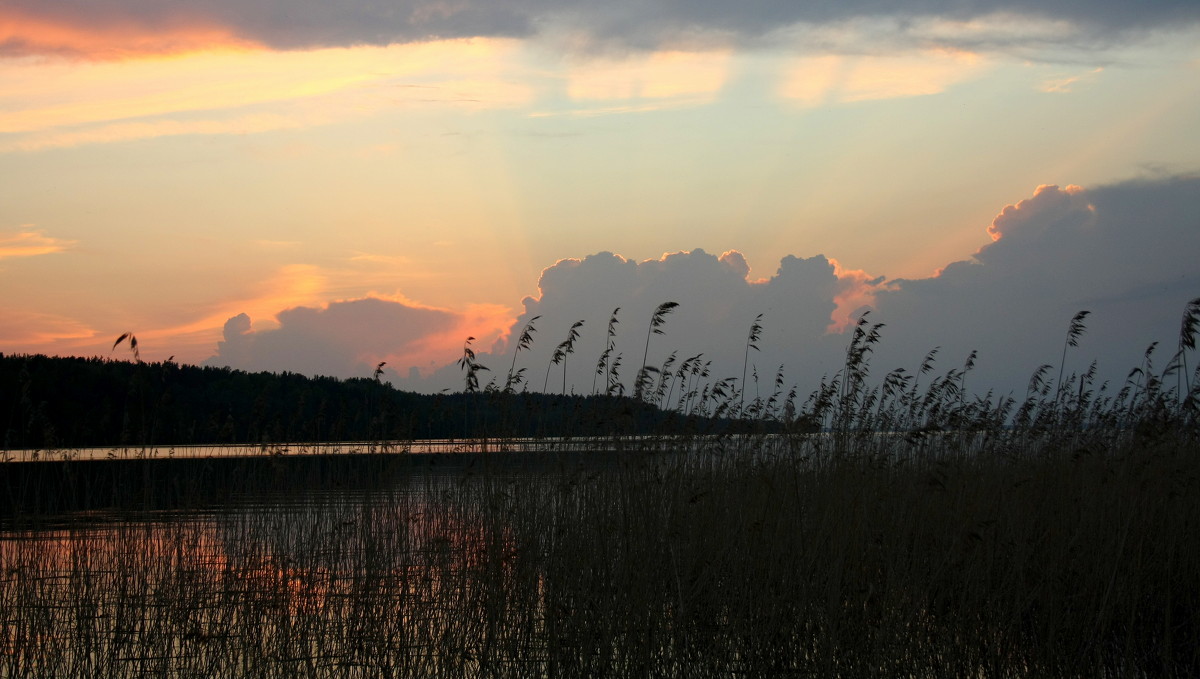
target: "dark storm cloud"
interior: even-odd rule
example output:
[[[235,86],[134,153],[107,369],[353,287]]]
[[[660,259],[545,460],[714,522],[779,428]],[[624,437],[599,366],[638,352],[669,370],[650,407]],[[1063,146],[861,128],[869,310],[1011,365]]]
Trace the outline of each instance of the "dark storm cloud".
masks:
[[[1200,17],[1200,4],[1190,0],[1162,0],[1134,3],[1121,0],[1034,2],[1030,0],[910,0],[904,3],[863,0],[836,2],[685,0],[586,2],[579,0],[365,0],[202,0],[186,3],[147,0],[10,0],[0,10],[0,17],[17,29],[0,32],[0,53],[22,53],[51,49],[53,40],[33,34],[44,30],[57,36],[61,30],[112,34],[114,40],[134,40],[130,33],[146,34],[183,32],[193,27],[225,28],[235,37],[285,49],[420,41],[442,38],[483,37],[527,37],[552,30],[573,34],[572,44],[620,45],[647,48],[671,44],[717,41],[727,44],[750,44],[780,29],[799,24],[820,26],[864,19],[889,22],[894,32],[905,33],[913,22],[931,18],[963,21],[1000,15],[1065,22],[1071,25],[1076,41],[1106,40],[1130,32],[1195,23]],[[978,35],[963,35],[945,42],[992,42]],[[57,51],[71,51],[70,38],[61,38]],[[94,44],[79,47],[80,54],[100,49]]]

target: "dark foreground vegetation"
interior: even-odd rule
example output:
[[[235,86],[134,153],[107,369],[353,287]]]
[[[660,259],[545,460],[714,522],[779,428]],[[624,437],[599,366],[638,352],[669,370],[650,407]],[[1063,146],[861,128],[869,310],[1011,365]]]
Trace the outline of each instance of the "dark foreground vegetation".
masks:
[[[970,367],[869,380],[869,358],[880,328],[862,322],[852,336],[843,370],[813,391],[793,417],[780,403],[721,394],[724,414],[820,424],[820,433],[774,428],[706,436],[618,438],[606,454],[531,458],[480,455],[450,467],[366,467],[360,474],[264,465],[259,481],[212,504],[157,512],[149,501],[121,511],[56,514],[13,512],[4,518],[0,543],[0,676],[7,677],[1189,677],[1200,676],[1200,430],[1197,373],[1188,371],[1200,300],[1185,315],[1179,352],[1155,370],[1149,352],[1116,391],[1047,365],[1034,374],[1025,398],[971,397],[962,387]],[[1063,355],[1084,330],[1079,315],[1071,323]],[[149,467],[174,460],[126,460]]]
[[[1200,675],[1200,453],[1194,430],[1171,429],[1096,445],[1021,448],[984,456],[955,454],[964,441],[942,439],[886,455],[875,438],[854,437],[839,451],[811,441],[789,450],[729,445],[700,455],[649,453],[535,470],[500,463],[394,475],[388,483],[306,490],[289,482],[208,512],[122,514],[20,521],[0,542],[0,676],[11,677],[651,677],[804,676],[827,677],[1187,677]]]

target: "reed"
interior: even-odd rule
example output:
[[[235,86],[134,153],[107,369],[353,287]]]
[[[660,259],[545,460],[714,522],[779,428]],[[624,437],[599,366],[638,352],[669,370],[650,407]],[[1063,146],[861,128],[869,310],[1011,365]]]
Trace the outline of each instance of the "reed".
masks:
[[[517,359],[521,351],[529,349],[533,342],[533,337],[536,332],[536,323],[541,316],[535,316],[526,323],[519,335],[513,351],[513,359],[508,372],[503,389],[504,393],[514,393],[522,383],[525,368],[516,369]]]
[[[0,676],[127,676],[618,676],[1189,676],[1200,670],[1200,547],[1200,450],[1194,434],[1177,431],[1100,450],[1025,450],[1005,456],[954,454],[955,443],[900,446],[911,455],[891,458],[863,437],[849,454],[810,442],[773,450],[734,438],[705,453],[627,454],[535,473],[496,462],[455,474],[413,474],[383,488],[357,492],[262,495],[208,513],[77,520],[0,540]]]
[[[770,397],[746,399],[746,377],[712,379],[702,355],[664,361],[655,387],[640,394],[687,414],[723,416],[721,433],[612,439],[587,456],[545,453],[536,465],[495,453],[454,471],[419,470],[382,482],[301,488],[283,478],[275,492],[255,491],[201,511],[21,517],[6,524],[0,546],[0,676],[415,677],[963,677],[1184,677],[1200,675],[1200,442],[1194,374],[1179,380],[1196,326],[1183,323],[1179,354],[1158,371],[1150,349],[1116,394],[1095,383],[1094,365],[1080,375],[1046,365],[1034,372],[1024,399],[967,392],[975,355],[939,374],[933,349],[912,374],[897,368],[873,382],[871,357],[884,327],[862,318],[852,333],[842,367],[801,400],[779,371]],[[614,312],[598,377],[614,374]],[[479,368],[467,340],[462,365],[469,378]],[[1085,331],[1078,315],[1067,344]]]
[[[657,373],[657,369],[647,365],[651,337],[655,334],[661,335],[665,334],[662,328],[665,323],[666,316],[675,310],[680,305],[675,302],[665,302],[657,306],[651,317],[647,332],[642,364],[635,379],[634,398],[640,401],[645,396],[647,382],[652,381],[652,374]]]
[[[615,362],[612,355],[615,350],[616,327],[619,323],[618,315],[621,307],[616,307],[612,313],[608,322],[606,332],[605,348],[597,361],[592,393],[596,393],[596,381],[602,374],[605,378],[605,395],[612,395],[618,391],[619,381],[619,374],[614,375],[620,363],[620,355],[616,355]]]
[[[752,323],[748,332],[745,346],[744,361],[741,381],[740,385],[741,393],[741,399],[739,406],[744,406],[744,398],[746,390],[746,380],[747,368],[749,364],[750,350],[760,351],[757,343],[761,338],[762,327],[761,324],[763,314],[759,313]]]
[[[554,365],[563,364],[562,377],[563,381],[561,394],[565,395],[567,388],[567,357],[573,353],[575,342],[580,338],[580,329],[584,324],[585,320],[578,320],[570,327],[568,335],[564,341],[557,345],[552,355],[550,363],[547,368],[546,377],[544,383],[543,392],[548,392],[548,384],[550,373],[550,367]]]
[[[458,364],[465,373],[465,380],[464,389],[466,393],[473,393],[479,390],[479,385],[478,372],[490,370],[486,366],[478,362],[475,352],[470,344],[476,339],[473,337],[468,337],[464,343],[462,355],[458,362]]]

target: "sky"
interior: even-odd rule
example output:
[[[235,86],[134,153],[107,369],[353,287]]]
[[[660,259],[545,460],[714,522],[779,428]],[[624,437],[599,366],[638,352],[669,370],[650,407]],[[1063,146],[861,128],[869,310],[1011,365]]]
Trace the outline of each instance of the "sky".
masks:
[[[1025,0],[656,1],[583,3],[560,0],[193,0],[4,0],[0,5],[0,353],[131,357],[115,338],[132,331],[143,359],[365,378],[382,361],[394,386],[421,391],[463,388],[457,361],[468,336],[494,379],[523,366],[528,388],[590,392],[615,308],[618,350],[628,367],[702,354],[716,376],[742,376],[748,329],[760,313],[763,332],[752,366],[766,389],[778,371],[804,391],[837,368],[849,328],[863,312],[885,325],[877,366],[914,368],[935,345],[946,370],[978,351],[976,387],[1020,392],[1037,365],[1059,362],[1067,323],[1077,310],[1093,312],[1070,368],[1083,370],[1093,357],[1119,381],[1153,340],[1174,348],[1183,306],[1200,291],[1200,5],[1191,0],[1029,2]],[[549,358],[575,321],[585,321],[565,372]],[[649,316],[666,300],[679,305],[645,350]],[[514,357],[514,337],[532,320],[536,342]]]

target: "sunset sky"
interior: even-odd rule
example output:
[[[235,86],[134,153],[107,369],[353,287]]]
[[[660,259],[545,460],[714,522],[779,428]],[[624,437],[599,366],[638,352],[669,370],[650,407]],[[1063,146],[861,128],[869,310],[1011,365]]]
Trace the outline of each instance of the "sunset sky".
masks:
[[[794,2],[491,0],[192,0],[3,0],[0,4],[0,352],[107,356],[123,331],[139,337],[142,358],[365,378],[383,360],[396,386],[427,391],[462,385],[455,362],[468,335],[500,374],[513,358],[506,336],[538,314],[537,351],[528,353],[530,388],[551,384],[546,357],[575,320],[586,320],[570,383],[586,393],[609,315],[618,306],[627,362],[640,363],[649,312],[663,300],[681,303],[649,360],[704,351],[725,372],[739,374],[748,325],[764,313],[761,372],[773,375],[781,363],[799,383],[830,372],[847,323],[865,308],[887,326],[883,359],[908,366],[939,344],[950,367],[978,348],[982,376],[1015,390],[1039,364],[1058,361],[1068,320],[1077,309],[1094,311],[1081,352],[1124,374],[1154,339],[1172,347],[1184,303],[1200,294],[1200,7],[1194,0],[1028,2],[1024,0]]]

